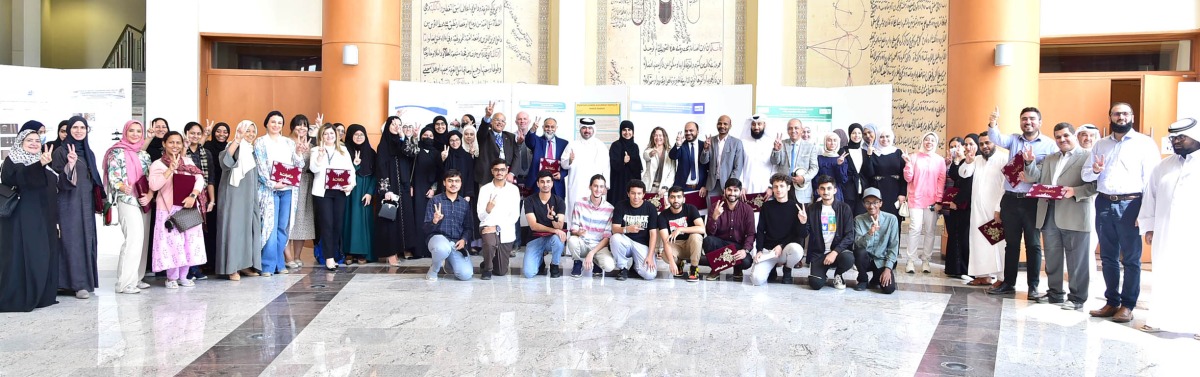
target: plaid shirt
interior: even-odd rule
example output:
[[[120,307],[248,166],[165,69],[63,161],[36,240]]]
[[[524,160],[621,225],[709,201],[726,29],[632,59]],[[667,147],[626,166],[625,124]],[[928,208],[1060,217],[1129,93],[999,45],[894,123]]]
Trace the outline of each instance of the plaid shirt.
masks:
[[[185,147],[185,156],[192,160],[192,161],[203,173],[205,182],[213,182],[210,170],[209,161],[210,163],[210,155],[208,150],[202,146],[197,148],[196,154]],[[221,177],[217,177],[218,182]]]
[[[471,205],[460,195],[453,201],[449,200],[445,193],[440,193],[429,200],[423,224],[428,237],[441,234],[453,243],[461,239],[468,245],[471,241],[471,236],[474,228],[473,219],[470,215]],[[438,224],[433,223],[434,205],[440,205],[443,218]]]

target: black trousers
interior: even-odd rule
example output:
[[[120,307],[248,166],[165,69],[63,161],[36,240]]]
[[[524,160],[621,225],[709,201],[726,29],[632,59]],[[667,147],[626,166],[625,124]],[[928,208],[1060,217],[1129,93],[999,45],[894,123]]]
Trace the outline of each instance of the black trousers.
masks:
[[[1014,193],[1006,192],[1001,201],[1001,219],[1005,233],[1006,246],[1005,251],[1004,281],[1010,286],[1014,286],[1017,277],[1021,243],[1024,238],[1027,268],[1027,282],[1030,290],[1035,290],[1039,286],[1042,257],[1042,249],[1040,232],[1036,227],[1037,199],[1019,197]]]
[[[342,238],[344,219],[346,208],[346,194],[338,190],[326,190],[324,197],[313,196],[314,212],[320,237],[323,257],[327,259],[341,260],[345,257],[342,248]],[[317,261],[322,264],[325,261]]]
[[[808,281],[811,288],[818,290],[824,287],[828,276],[828,271],[831,266],[835,268],[835,276],[840,276],[852,268],[855,264],[855,257],[853,252],[849,251],[839,251],[832,264],[825,264],[825,254],[810,253],[808,257],[811,272]]]
[[[884,266],[892,269],[892,277],[890,285],[882,286],[880,281],[881,277],[880,275],[885,268],[877,267],[875,261],[866,250],[860,250],[855,252],[855,259],[858,272],[857,282],[868,281],[868,273],[872,273],[868,285],[869,288],[878,287],[885,294],[891,294],[897,289],[895,270],[895,262],[890,266]]]
[[[732,245],[736,248],[739,246],[732,242],[713,236],[705,236],[702,241],[702,249],[706,254],[713,251]],[[753,250],[747,250],[747,257],[735,263],[733,267],[735,272],[753,268],[753,258],[750,256]],[[701,265],[708,265],[707,258],[701,258]]]
[[[947,276],[956,277],[967,274],[967,270],[969,263],[969,257],[970,249],[969,245],[970,229],[970,210],[950,210],[944,216],[947,235],[947,243],[945,260],[946,264],[945,272]]]

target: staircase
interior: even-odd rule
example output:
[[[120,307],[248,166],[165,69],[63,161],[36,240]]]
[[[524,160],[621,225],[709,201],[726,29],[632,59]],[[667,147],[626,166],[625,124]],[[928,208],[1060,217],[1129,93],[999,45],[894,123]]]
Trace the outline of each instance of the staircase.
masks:
[[[127,24],[120,33],[102,68],[127,68],[132,70],[132,107],[133,117],[145,123],[145,41],[145,31]],[[119,133],[114,136],[119,139]]]

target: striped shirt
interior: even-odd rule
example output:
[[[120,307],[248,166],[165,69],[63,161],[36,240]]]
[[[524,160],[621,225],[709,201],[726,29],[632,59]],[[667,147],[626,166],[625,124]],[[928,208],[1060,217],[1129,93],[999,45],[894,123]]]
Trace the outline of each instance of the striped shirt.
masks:
[[[594,205],[587,196],[578,200],[575,204],[572,218],[571,231],[583,229],[586,233],[581,237],[586,244],[595,244],[606,238],[611,237],[611,230],[612,218],[614,207],[606,201],[601,201],[600,205]]]

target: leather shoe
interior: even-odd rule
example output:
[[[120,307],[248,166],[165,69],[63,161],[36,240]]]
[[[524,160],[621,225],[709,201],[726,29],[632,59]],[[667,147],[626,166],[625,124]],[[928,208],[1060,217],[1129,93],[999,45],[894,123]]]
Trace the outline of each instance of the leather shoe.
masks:
[[[1112,317],[1111,321],[1118,323],[1126,323],[1131,321],[1134,317],[1131,308],[1121,307]]]
[[[1118,311],[1119,307],[1105,304],[1102,308],[1088,312],[1092,317],[1096,317],[1105,318],[1114,316]]]
[[[1015,288],[1006,284],[993,289],[987,291],[988,294],[997,295],[1002,295],[1015,294]]]

